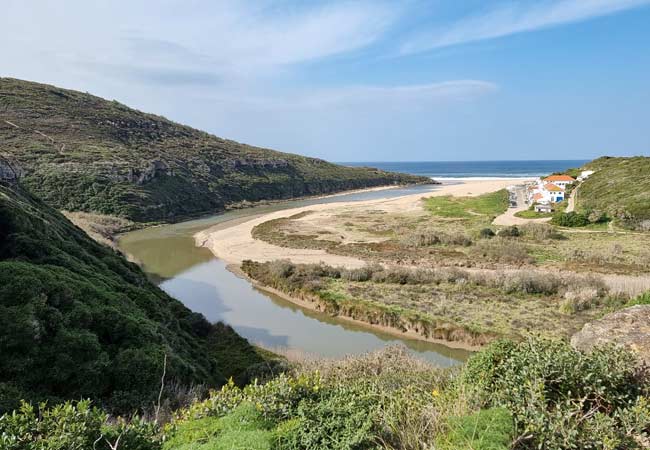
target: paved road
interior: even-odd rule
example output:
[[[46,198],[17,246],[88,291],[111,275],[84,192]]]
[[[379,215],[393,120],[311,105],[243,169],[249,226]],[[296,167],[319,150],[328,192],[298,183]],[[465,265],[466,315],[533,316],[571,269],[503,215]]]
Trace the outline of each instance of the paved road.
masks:
[[[539,223],[548,222],[551,218],[529,219],[522,218],[514,216],[516,213],[528,209],[528,206],[525,201],[525,188],[522,184],[515,187],[517,202],[517,207],[508,209],[505,213],[495,218],[493,222],[494,225],[510,226],[513,225],[522,225],[528,223]]]

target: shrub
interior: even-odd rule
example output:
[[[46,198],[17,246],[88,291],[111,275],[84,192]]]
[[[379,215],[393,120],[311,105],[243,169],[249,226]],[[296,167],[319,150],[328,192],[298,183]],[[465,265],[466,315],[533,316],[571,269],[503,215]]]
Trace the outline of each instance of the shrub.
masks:
[[[503,278],[503,290],[508,293],[520,292],[530,294],[539,294],[552,295],[557,293],[561,285],[559,278],[550,273],[534,272],[518,272]]]
[[[591,210],[593,211],[586,212],[587,217],[590,223],[599,223],[606,222],[609,220],[605,212],[600,210]]]
[[[379,404],[377,400],[377,394],[372,391],[372,385],[361,382],[346,385],[341,385],[330,391],[325,397],[315,401],[301,402],[297,412],[296,422],[294,422],[291,433],[285,436],[282,449],[299,450],[306,448],[325,449],[357,450],[376,448],[376,438],[378,431],[376,427]]]
[[[534,240],[539,240],[539,241],[552,239],[557,240],[565,239],[565,237],[560,233],[551,225],[544,223],[530,223],[524,224],[521,228],[522,234],[527,237],[529,237]]]
[[[369,281],[373,277],[373,273],[382,271],[384,269],[378,265],[367,265],[363,267],[356,269],[346,269],[341,271],[341,278],[348,281],[353,281],[360,282]]]
[[[598,348],[588,354],[578,352],[565,342],[534,338],[520,343],[501,341],[493,344],[487,349],[470,358],[460,378],[460,385],[466,390],[473,393],[480,405],[506,407],[513,415],[518,435],[531,447],[567,449],[604,448],[625,448],[631,438],[621,417],[629,417],[647,388],[644,379],[639,378],[633,356],[626,351],[612,347]],[[644,428],[649,424],[635,422],[634,427]],[[604,446],[613,440],[620,446]]]
[[[288,260],[277,260],[269,263],[268,268],[270,275],[276,278],[287,278],[293,273],[295,266]]]
[[[68,402],[49,408],[43,403],[37,412],[31,404],[23,403],[18,411],[0,416],[0,447],[4,450],[85,450],[90,449],[107,450],[119,439],[119,448],[123,450],[160,450],[160,444],[157,438],[157,428],[154,424],[135,417],[130,421],[120,420],[107,423],[107,415],[97,408],[91,406],[90,401],[81,401],[77,403]]]
[[[594,305],[595,301],[599,299],[599,293],[597,287],[583,287],[581,288],[574,288],[568,291],[564,294],[564,298],[560,306],[560,312],[566,314],[570,314],[589,309]]]
[[[410,247],[425,247],[435,245],[460,246],[468,246],[472,245],[472,241],[470,237],[463,233],[447,233],[438,231],[424,230],[413,233],[409,233],[400,240],[401,244]]]
[[[521,233],[520,232],[519,228],[516,226],[509,226],[499,230],[497,233],[497,236],[504,237],[519,237]]]
[[[650,305],[650,291],[649,291],[642,294],[641,294],[628,302],[625,306],[626,307],[634,306],[639,305]]]
[[[591,224],[587,216],[583,214],[575,212],[563,213],[565,212],[558,212],[552,217],[551,223],[559,226],[568,227],[582,227]]]
[[[495,235],[494,231],[490,228],[482,228],[479,233],[479,237],[483,239],[488,239],[494,237]]]

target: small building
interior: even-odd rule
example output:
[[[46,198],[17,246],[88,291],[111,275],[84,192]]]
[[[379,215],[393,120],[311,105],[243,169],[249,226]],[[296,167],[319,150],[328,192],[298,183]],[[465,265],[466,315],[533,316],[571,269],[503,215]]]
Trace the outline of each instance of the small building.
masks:
[[[535,212],[540,213],[552,213],[554,210],[552,205],[548,203],[537,203],[539,204],[535,204],[534,209]]]
[[[552,175],[543,179],[543,183],[547,184],[550,183],[564,190],[568,185],[572,184],[577,180],[572,177],[567,175]]]

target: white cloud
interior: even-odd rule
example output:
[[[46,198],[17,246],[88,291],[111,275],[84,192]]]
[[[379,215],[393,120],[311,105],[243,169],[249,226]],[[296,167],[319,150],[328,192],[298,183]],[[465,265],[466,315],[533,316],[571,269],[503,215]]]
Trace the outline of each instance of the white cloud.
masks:
[[[300,3],[293,5],[283,2],[232,0],[191,0],[186,2],[166,0],[154,3],[143,0],[100,0],[89,2],[85,0],[67,0],[65,6],[44,0],[5,0],[0,17],[0,54],[3,58],[5,71],[33,72],[40,73],[56,64],[70,71],[75,69],[98,75],[143,78],[150,82],[174,82],[174,73],[180,73],[180,80],[203,83],[205,79],[254,77],[283,69],[292,65],[360,50],[379,39],[395,18],[395,10],[387,2],[349,1],[334,4]]]
[[[582,21],[649,4],[650,0],[550,0],[538,1],[534,0],[526,2],[510,3],[490,10],[486,13],[465,18],[445,29],[425,32],[416,33],[406,40],[400,51],[405,54],[415,53],[448,46],[489,39]]]
[[[223,104],[230,104],[235,108],[248,108],[260,110],[315,110],[333,108],[369,108],[379,106],[392,109],[403,107],[410,108],[439,105],[445,102],[456,102],[470,100],[495,91],[499,88],[494,84],[486,81],[476,80],[453,80],[443,82],[418,85],[378,86],[363,85],[324,89],[313,89],[307,92],[295,91],[273,96],[265,95],[251,96],[241,92],[215,96],[211,98]]]

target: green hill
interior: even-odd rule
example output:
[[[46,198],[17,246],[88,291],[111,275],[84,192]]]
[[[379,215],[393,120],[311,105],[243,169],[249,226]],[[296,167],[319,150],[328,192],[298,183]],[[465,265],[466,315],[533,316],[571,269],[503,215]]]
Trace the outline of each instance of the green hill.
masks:
[[[428,178],[386,172],[375,169],[346,167],[311,158],[254,147],[223,139],[151,114],[146,114],[118,103],[83,93],[15,79],[0,78],[0,152],[16,161],[25,175],[23,181],[33,192],[58,209],[87,211],[123,217],[142,222],[172,220],[183,217],[222,210],[238,202],[288,198],[384,185],[432,182]]]
[[[232,376],[245,382],[245,370],[264,362],[255,349],[228,327],[222,324],[210,325],[202,315],[192,312],[148,281],[140,269],[109,248],[96,243],[59,213],[11,181],[10,170],[0,159],[0,413],[16,407],[20,398],[33,401],[92,398],[114,411],[129,411],[153,403],[159,389],[164,359],[167,354],[167,381],[187,386],[196,382],[218,387]]]
[[[650,230],[650,157],[603,157],[586,164],[585,169],[596,171],[579,187],[576,206],[580,210],[597,210],[605,212],[623,226],[630,228],[646,231]]]

